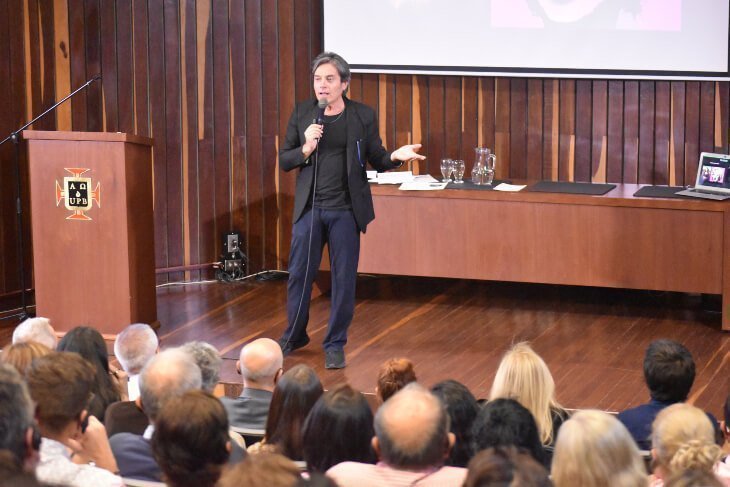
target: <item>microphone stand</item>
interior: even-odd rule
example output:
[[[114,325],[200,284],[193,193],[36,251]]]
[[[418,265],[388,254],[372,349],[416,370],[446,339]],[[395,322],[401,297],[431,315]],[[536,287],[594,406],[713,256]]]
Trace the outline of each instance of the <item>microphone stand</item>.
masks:
[[[16,211],[17,227],[16,250],[18,262],[18,273],[20,278],[21,290],[21,310],[17,313],[6,316],[0,317],[0,321],[13,318],[18,318],[22,321],[32,316],[28,311],[26,296],[27,291],[26,286],[26,280],[24,264],[24,253],[23,230],[22,203],[21,196],[22,188],[20,174],[20,139],[22,131],[36,122],[81,91],[85,89],[94,82],[101,79],[101,75],[97,74],[85,83],[36,117],[18,129],[13,132],[0,142],[0,146],[11,140],[15,148],[14,153],[14,174],[16,181]]]

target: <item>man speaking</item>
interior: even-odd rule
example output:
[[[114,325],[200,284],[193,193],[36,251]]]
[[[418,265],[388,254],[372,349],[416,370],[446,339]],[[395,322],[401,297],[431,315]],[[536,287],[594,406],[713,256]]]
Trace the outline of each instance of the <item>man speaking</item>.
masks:
[[[360,234],[374,218],[372,198],[366,175],[366,162],[379,171],[393,169],[412,159],[424,160],[425,156],[417,154],[420,144],[405,145],[390,153],[383,147],[374,110],[345,96],[351,77],[349,66],[341,56],[331,52],[324,52],[315,58],[312,64],[314,99],[298,104],[291,115],[285,139],[279,152],[280,165],[284,171],[299,170],[296,186],[289,268],[287,303],[288,327],[279,340],[284,356],[308,344],[310,340],[306,332],[312,285],[321,260],[324,243],[328,244],[332,280],[331,309],[327,332],[323,342],[326,369],[338,369],[346,366],[344,347],[347,341],[347,331],[354,314],[355,288],[360,245]]]

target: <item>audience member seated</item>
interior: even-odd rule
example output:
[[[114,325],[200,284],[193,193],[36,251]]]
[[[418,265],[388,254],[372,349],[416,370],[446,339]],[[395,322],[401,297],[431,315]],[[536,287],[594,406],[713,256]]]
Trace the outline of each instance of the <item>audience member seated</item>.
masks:
[[[154,425],[161,409],[166,401],[181,396],[186,392],[201,389],[201,372],[190,356],[178,349],[171,349],[160,352],[143,368],[139,380],[141,403],[150,423],[142,435],[127,433],[114,434],[110,439],[111,446],[123,477],[158,482],[162,480],[162,473],[153,455],[150,442],[154,432]]]
[[[234,427],[252,430],[264,430],[274,387],[283,372],[283,357],[281,348],[276,341],[266,338],[262,338],[253,341],[244,346],[241,351],[239,360],[236,364],[238,370],[243,378],[243,390],[240,396],[236,398],[221,398],[222,402],[227,411],[230,424]]]
[[[534,487],[551,487],[552,483],[549,477],[548,471],[527,452],[513,446],[501,447],[486,449],[477,454],[469,463],[467,477],[463,487],[493,487],[497,486]]]
[[[613,416],[601,411],[591,410],[583,410],[577,412],[563,424],[557,437],[552,465],[552,479],[556,487],[594,486],[599,487],[647,487],[647,474],[641,455],[626,428]]]
[[[110,369],[106,344],[101,334],[96,329],[88,327],[76,327],[68,332],[59,342],[57,346],[58,351],[77,352],[94,367],[95,375],[92,390],[94,396],[89,406],[89,413],[103,421],[107,407],[114,402],[126,399],[126,372]]]
[[[323,387],[314,370],[308,366],[299,364],[283,374],[277,383],[274,390],[266,424],[265,433],[263,440],[248,447],[248,453],[259,453],[264,451],[282,454],[291,459],[298,461],[303,460],[302,432],[305,419],[316,402],[323,395]]]
[[[472,450],[474,454],[488,448],[514,446],[524,449],[537,461],[543,465],[549,466],[549,459],[540,440],[536,423],[530,411],[514,399],[496,399],[488,402],[482,407],[473,423],[472,432]]]
[[[380,403],[384,402],[389,398],[408,384],[417,380],[414,367],[411,361],[405,358],[396,358],[388,360],[381,365],[378,375],[376,388],[375,391]]]
[[[627,428],[641,450],[647,450],[651,449],[651,428],[654,420],[659,412],[670,405],[680,402],[684,402],[687,398],[695,378],[695,364],[689,350],[681,344],[668,339],[659,339],[650,343],[646,350],[643,365],[644,378],[650,394],[650,402],[624,411],[618,414],[618,418]],[[716,429],[716,420],[712,415],[708,415]]]
[[[147,324],[138,323],[129,325],[117,335],[114,344],[114,354],[122,368],[128,374],[128,379],[127,388],[129,401],[135,401],[139,396],[139,391],[138,378],[141,371],[146,364],[159,350],[159,343],[157,335],[153,329]]]
[[[36,358],[50,353],[52,350],[42,344],[37,342],[30,341],[12,344],[3,349],[0,355],[0,362],[13,366],[23,377],[26,377],[32,361]]]
[[[201,389],[206,392],[213,393],[219,381],[222,358],[217,348],[207,342],[197,341],[193,341],[187,343],[180,347],[183,352],[190,354],[194,361],[201,370],[202,384]]]
[[[327,471],[327,475],[334,479],[340,487],[365,486],[417,485],[422,486],[462,486],[466,476],[466,469],[457,467],[444,466],[445,461],[454,442],[454,435],[449,432],[449,418],[443,405],[432,393],[416,383],[412,383],[394,395],[381,406],[376,414],[374,424],[376,435],[371,442],[380,460],[377,465],[348,461],[334,466]]]
[[[38,450],[40,446],[40,438],[39,433],[34,426],[34,406],[24,379],[15,368],[7,364],[0,364],[0,450],[7,461],[0,462],[0,478],[5,478],[24,472],[33,472],[38,460]]]
[[[479,410],[479,406],[476,399],[466,386],[454,380],[447,380],[434,385],[430,390],[443,402],[450,419],[450,431],[455,435],[455,443],[446,462],[446,465],[462,467],[466,467],[471,457],[472,451],[472,424]]]
[[[12,339],[12,344],[29,342],[30,341],[42,344],[52,350],[56,349],[57,339],[55,331],[51,325],[49,318],[39,317],[26,319],[18,325],[13,332]]]
[[[724,418],[720,425],[725,442],[725,451],[729,451],[730,445],[730,393],[726,399],[724,406]],[[718,467],[718,473],[724,477],[730,477],[730,455],[727,455]]]
[[[688,470],[701,470],[725,476],[718,479],[730,486],[730,478],[725,471],[719,471],[724,466],[720,462],[722,451],[715,441],[715,433],[710,420],[703,411],[689,404],[679,403],[667,407],[660,411],[655,420],[652,427],[652,457],[654,461],[654,474],[651,483],[652,487],[662,486],[664,480],[673,475]]]
[[[376,457],[371,445],[374,433],[372,412],[364,396],[346,384],[340,384],[326,392],[319,398],[306,418],[303,429],[303,455],[309,472],[323,473],[336,464],[347,461],[370,463],[375,463]]]
[[[529,410],[533,416],[537,425],[541,442],[549,448],[553,445],[559,429],[568,415],[556,400],[554,380],[544,360],[524,341],[513,346],[503,357],[496,373],[490,393],[490,400],[501,398],[511,398],[516,400]]]
[[[224,464],[228,461],[231,446],[228,430],[228,423],[226,411],[218,399],[208,392],[200,391],[188,391],[180,397],[173,398],[165,402],[156,419],[154,432],[151,441],[152,452],[163,473],[163,479],[168,487],[213,487],[219,479]]]
[[[667,487],[726,487],[713,473],[702,470],[698,470],[690,469],[674,474],[663,483]]]
[[[53,352],[34,360],[28,374],[28,384],[31,395],[36,404],[36,419],[42,438],[40,448],[40,460],[36,470],[37,477],[42,482],[80,487],[122,486],[122,479],[115,474],[118,470],[104,427],[88,410],[95,378],[94,367],[76,353],[62,352]]]
[[[262,486],[271,487],[294,487],[301,478],[299,469],[290,459],[278,454],[267,452],[255,455],[250,455],[241,462],[224,472],[218,484],[218,487]]]

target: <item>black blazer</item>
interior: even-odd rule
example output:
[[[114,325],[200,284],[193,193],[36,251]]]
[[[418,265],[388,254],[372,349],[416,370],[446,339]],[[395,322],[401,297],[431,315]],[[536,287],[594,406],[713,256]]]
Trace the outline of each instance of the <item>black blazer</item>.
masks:
[[[398,167],[403,164],[399,161],[395,162],[390,161],[391,152],[386,151],[379,136],[377,119],[374,110],[367,106],[344,97],[345,105],[345,114],[347,133],[346,163],[348,179],[348,188],[351,200],[353,213],[359,230],[364,233],[368,224],[375,218],[371,193],[367,179],[365,165],[369,162],[372,167],[381,172]],[[279,152],[279,160],[281,168],[288,172],[298,167],[293,218],[294,223],[302,216],[312,193],[314,169],[312,163],[314,157],[304,158],[301,148],[305,140],[304,131],[316,119],[318,108],[316,98],[299,104],[295,107],[288,124],[286,136]]]

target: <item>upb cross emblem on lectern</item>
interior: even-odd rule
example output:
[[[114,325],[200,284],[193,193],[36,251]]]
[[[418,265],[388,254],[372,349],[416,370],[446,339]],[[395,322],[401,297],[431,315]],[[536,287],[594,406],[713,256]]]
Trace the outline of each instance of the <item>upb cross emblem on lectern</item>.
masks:
[[[92,190],[92,182],[91,178],[80,177],[85,173],[91,170],[87,168],[63,168],[68,172],[72,174],[72,177],[64,177],[62,186],[56,180],[56,205],[60,205],[61,200],[65,200],[65,207],[73,213],[65,219],[88,221],[93,220],[84,213],[91,209],[93,200],[97,203],[97,207],[100,207],[100,183],[97,182],[96,188]]]

